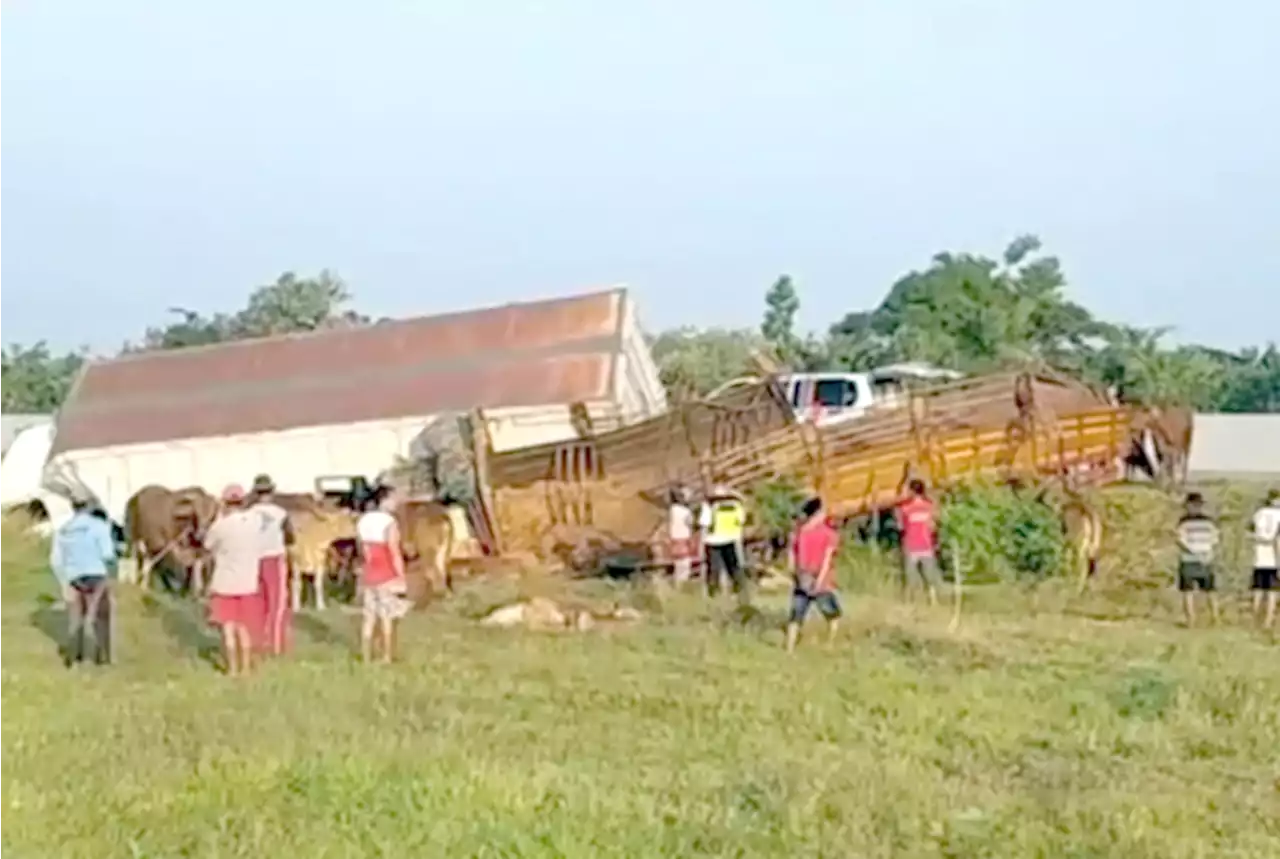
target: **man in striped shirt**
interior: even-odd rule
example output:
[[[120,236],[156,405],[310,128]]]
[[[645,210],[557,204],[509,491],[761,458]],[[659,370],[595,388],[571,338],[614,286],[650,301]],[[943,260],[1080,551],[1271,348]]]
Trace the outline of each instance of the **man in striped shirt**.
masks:
[[[1215,558],[1220,539],[1219,526],[1205,513],[1203,497],[1198,493],[1189,493],[1186,499],[1184,513],[1177,524],[1176,537],[1180,553],[1178,576],[1178,589],[1182,593],[1184,610],[1188,627],[1194,626],[1196,617],[1196,591],[1202,591],[1207,595],[1213,623],[1218,623],[1219,609],[1215,584]]]

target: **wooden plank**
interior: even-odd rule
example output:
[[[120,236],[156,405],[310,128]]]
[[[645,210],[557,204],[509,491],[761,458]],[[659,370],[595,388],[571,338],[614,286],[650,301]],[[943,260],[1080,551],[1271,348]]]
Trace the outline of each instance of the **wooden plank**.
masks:
[[[472,411],[470,422],[471,430],[470,435],[474,471],[476,478],[476,494],[479,510],[485,521],[491,545],[485,548],[491,553],[497,555],[503,553],[503,538],[502,529],[499,524],[500,518],[496,509],[489,474],[489,459],[491,448],[491,441],[485,416],[482,409],[477,408]]]

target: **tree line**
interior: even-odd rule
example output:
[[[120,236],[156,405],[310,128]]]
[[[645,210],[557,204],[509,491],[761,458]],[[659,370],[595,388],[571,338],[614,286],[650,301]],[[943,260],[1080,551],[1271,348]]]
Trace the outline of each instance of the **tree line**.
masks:
[[[342,279],[325,269],[313,277],[301,277],[287,271],[273,283],[255,288],[244,307],[234,313],[218,312],[208,315],[183,307],[169,308],[170,322],[148,327],[138,342],[125,342],[120,353],[167,350],[283,334],[368,324],[373,320],[349,308],[353,297]],[[51,350],[46,342],[40,341],[30,345],[10,344],[3,349],[3,411],[44,413],[56,410],[66,397],[77,374],[89,355],[85,349],[61,353]]]
[[[759,329],[681,328],[660,333],[651,342],[664,383],[676,397],[700,395],[750,371],[752,352],[766,347],[796,370],[857,370],[904,361],[923,361],[973,374],[1013,366],[1044,365],[1100,385],[1114,386],[1129,400],[1231,412],[1280,412],[1280,353],[1275,344],[1235,351],[1167,343],[1168,329],[1127,326],[1104,321],[1067,297],[1067,280],[1058,257],[1044,254],[1038,237],[1016,238],[998,259],[967,253],[939,252],[926,267],[902,276],[875,308],[851,310],[822,332],[800,332],[795,323],[801,300],[796,284],[784,274],[767,290]],[[285,272],[273,283],[256,288],[240,311],[208,315],[185,308],[170,308],[171,321],[148,328],[139,342],[124,344],[125,352],[176,348],[286,333],[369,324],[372,320],[352,309],[352,296],[344,281],[324,270],[311,278]],[[59,353],[40,342],[3,348],[3,411],[50,412],[61,404],[86,357],[85,350]]]
[[[766,346],[797,370],[861,370],[898,362],[921,361],[977,375],[1009,367],[1047,366],[1100,386],[1114,387],[1131,401],[1190,406],[1203,411],[1280,412],[1280,352],[1274,343],[1232,352],[1199,345],[1167,344],[1169,329],[1136,327],[1106,322],[1066,297],[1067,280],[1058,257],[1043,254],[1039,238],[1029,235],[1016,238],[998,259],[967,253],[941,252],[925,268],[909,272],[890,287],[884,299],[875,308],[849,311],[822,333],[796,331],[800,295],[791,277],[782,276],[767,290],[762,322],[758,331],[684,328],[657,335],[652,349],[669,389],[703,394],[744,371],[753,350]]]

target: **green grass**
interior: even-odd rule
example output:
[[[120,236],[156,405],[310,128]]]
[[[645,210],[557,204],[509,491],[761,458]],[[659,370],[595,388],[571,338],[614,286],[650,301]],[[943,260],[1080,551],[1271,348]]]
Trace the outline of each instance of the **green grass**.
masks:
[[[908,610],[880,596],[846,595],[851,616],[844,639],[831,649],[812,635],[790,659],[780,651],[781,635],[768,621],[739,627],[695,600],[591,586],[582,599],[628,598],[651,612],[641,626],[560,635],[481,629],[472,617],[511,594],[516,585],[476,585],[450,604],[411,619],[404,632],[402,665],[366,669],[351,660],[355,621],[335,611],[301,626],[297,656],[240,681],[221,677],[199,656],[200,624],[192,606],[124,594],[120,665],[65,672],[39,624],[57,619],[40,603],[49,575],[6,530],[3,577],[3,846],[6,857],[494,856],[1171,857],[1276,856],[1280,835],[1280,668],[1275,644],[1247,628],[1177,629],[1169,593],[1151,602],[1157,616],[1117,621],[1106,597],[1071,598],[1051,587],[1031,598],[1011,588],[977,592],[960,631],[946,632],[947,614]]]

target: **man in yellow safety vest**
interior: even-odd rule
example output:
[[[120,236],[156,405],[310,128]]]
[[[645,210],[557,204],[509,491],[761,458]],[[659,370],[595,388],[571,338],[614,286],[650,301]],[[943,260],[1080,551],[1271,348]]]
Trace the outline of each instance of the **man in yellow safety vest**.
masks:
[[[722,576],[727,575],[733,584],[734,592],[745,600],[747,593],[747,584],[743,552],[743,537],[746,521],[746,509],[741,495],[727,486],[716,486],[703,503],[700,511],[699,522],[705,554],[705,568],[707,595],[713,597],[719,594]]]

